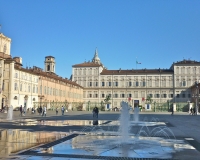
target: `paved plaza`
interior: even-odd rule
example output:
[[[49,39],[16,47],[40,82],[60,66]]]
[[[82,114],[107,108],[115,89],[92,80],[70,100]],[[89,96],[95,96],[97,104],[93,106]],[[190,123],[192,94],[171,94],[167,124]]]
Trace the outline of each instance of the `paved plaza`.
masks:
[[[64,116],[62,116],[60,111],[57,116],[55,111],[48,111],[46,117],[43,117],[37,113],[33,114],[30,112],[25,115],[26,116],[21,117],[19,111],[14,111],[13,116],[13,121],[6,121],[7,113],[0,113],[1,122],[0,120],[0,130],[20,129],[25,130],[30,130],[33,132],[43,131],[48,133],[53,132],[67,132],[80,131],[82,128],[82,126],[74,125],[59,125],[59,123],[55,123],[50,125],[46,122],[52,121],[57,122],[68,120],[93,120],[92,112],[86,111],[72,111],[66,112]],[[180,154],[178,153],[170,159],[196,159],[196,160],[200,159],[200,117],[198,114],[197,116],[189,115],[188,113],[176,112],[172,115],[168,112],[157,112],[159,113],[151,112],[141,112],[139,115],[139,121],[151,121],[152,119],[156,119],[167,124],[167,127],[169,127],[177,139],[187,139],[189,144],[191,144],[196,150],[192,152],[189,150],[184,151],[186,152]],[[114,121],[119,120],[120,112],[100,112],[98,120],[101,121]],[[1,152],[1,159],[23,159],[23,156],[17,154],[20,153],[20,149],[19,152],[14,153],[6,155]],[[102,159],[104,158],[92,157],[94,158],[88,157],[71,157],[72,160],[79,159]],[[33,123],[21,123],[24,122],[30,122],[34,121],[41,122],[42,126],[37,123],[37,125],[33,125]],[[1,149],[5,147],[1,141],[0,145]],[[51,156],[49,159],[53,160],[57,156]],[[38,154],[38,159],[45,159]],[[66,159],[66,157],[60,157],[60,159]],[[32,155],[31,151],[29,156]],[[1,140],[5,137],[1,137]],[[112,160],[113,158],[107,158]],[[159,157],[161,159],[163,158]]]

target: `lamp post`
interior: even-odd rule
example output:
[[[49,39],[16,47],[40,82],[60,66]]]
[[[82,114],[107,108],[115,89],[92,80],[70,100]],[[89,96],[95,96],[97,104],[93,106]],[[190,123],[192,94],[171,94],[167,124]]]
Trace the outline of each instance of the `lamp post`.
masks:
[[[42,96],[40,96],[40,108],[41,106],[42,100]]]
[[[90,101],[88,101],[88,111],[90,111]]]
[[[196,81],[195,83],[196,87],[196,94],[192,94],[194,95],[191,97],[195,98],[195,104],[196,102],[195,110],[197,111],[195,113],[197,116],[198,112],[198,100],[199,96],[198,89],[198,84],[200,84]]]
[[[190,100],[187,101],[188,105],[188,111],[190,114]]]
[[[156,102],[154,100],[154,112],[156,112]]]

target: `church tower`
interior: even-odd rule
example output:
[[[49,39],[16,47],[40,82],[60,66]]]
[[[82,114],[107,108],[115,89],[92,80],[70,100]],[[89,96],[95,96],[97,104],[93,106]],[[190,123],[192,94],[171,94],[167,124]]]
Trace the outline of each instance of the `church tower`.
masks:
[[[98,56],[98,53],[96,48],[94,56],[92,60],[93,63],[101,64],[100,59]]]
[[[45,59],[45,72],[48,72],[55,73],[55,58],[52,56],[46,56]]]
[[[0,53],[2,53],[10,56],[11,41],[11,39],[3,35],[3,33],[0,33]]]

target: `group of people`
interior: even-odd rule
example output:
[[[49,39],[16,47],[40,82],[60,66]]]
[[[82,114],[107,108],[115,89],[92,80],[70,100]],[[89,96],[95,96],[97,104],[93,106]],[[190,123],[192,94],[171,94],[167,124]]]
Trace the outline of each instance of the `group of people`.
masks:
[[[194,107],[195,108],[191,107],[190,110],[190,115],[195,115],[196,113],[196,108]]]
[[[61,112],[63,116],[64,114],[65,110],[67,112],[69,111],[63,107],[65,106],[62,106],[61,108]],[[58,108],[56,108],[56,116],[58,113]]]
[[[37,111],[39,115],[44,116],[46,117],[47,113],[47,107],[45,106],[41,107],[43,106],[41,106],[37,108]],[[19,109],[20,113],[21,116],[25,116],[27,110],[28,112],[28,108],[26,111],[26,107],[24,107],[21,105]],[[65,111],[68,112],[67,109],[66,110],[64,106],[61,107],[61,112],[63,116]],[[35,108],[32,108],[31,111],[32,115],[33,114],[36,112]],[[58,115],[58,108],[56,108],[56,115]]]

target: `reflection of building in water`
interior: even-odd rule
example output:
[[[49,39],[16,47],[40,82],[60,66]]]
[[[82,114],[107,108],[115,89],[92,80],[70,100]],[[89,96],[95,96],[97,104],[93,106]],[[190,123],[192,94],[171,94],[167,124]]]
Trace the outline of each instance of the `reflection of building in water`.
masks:
[[[60,126],[73,125],[77,126],[78,125],[82,126],[93,125],[93,120],[67,120],[65,121],[45,121],[43,125],[56,126]],[[100,125],[106,121],[98,120],[98,124],[100,124]]]
[[[30,132],[28,131],[15,129],[15,130],[10,129],[8,130],[4,130],[0,131],[0,156],[10,155],[8,154],[13,153],[14,153],[18,152],[22,150],[28,149],[32,147],[54,141],[59,138],[60,138],[61,135],[58,136],[55,132],[50,133],[42,132]]]

